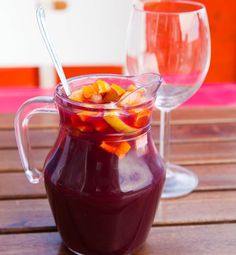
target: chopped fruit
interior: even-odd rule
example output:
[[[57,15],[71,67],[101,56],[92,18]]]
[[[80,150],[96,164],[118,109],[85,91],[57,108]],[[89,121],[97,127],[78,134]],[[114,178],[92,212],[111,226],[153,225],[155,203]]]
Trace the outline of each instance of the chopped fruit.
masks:
[[[132,127],[128,125],[124,122],[117,116],[111,113],[110,114],[104,115],[104,118],[107,123],[115,130],[118,132],[124,132],[124,133],[137,131],[137,129]]]
[[[111,85],[107,82],[103,80],[97,80],[96,82],[90,85],[86,85],[76,91],[75,90],[69,98],[73,100],[81,102],[85,102],[97,104],[102,104],[107,103],[116,102],[123,98],[125,98],[124,99],[120,105],[120,106],[127,105],[133,105],[138,104],[143,102],[145,90],[142,88],[143,89],[139,89],[134,85],[132,84],[127,87],[129,88],[124,89],[123,87],[113,83]],[[131,93],[133,93],[129,96],[127,96]]]
[[[78,113],[77,114],[83,122],[87,122],[92,120],[94,118],[92,117],[97,117],[99,116],[98,112],[88,111],[81,111]]]
[[[131,147],[129,143],[127,142],[122,142],[119,146],[115,151],[114,153],[120,158],[122,158],[127,154]]]
[[[90,99],[92,96],[97,94],[97,93],[93,86],[91,85],[86,85],[88,86],[84,86],[82,89],[83,93],[83,95],[86,99]]]
[[[116,92],[119,97],[123,95],[125,92],[125,90],[123,88],[118,85],[114,84],[112,84],[111,86],[111,90],[112,89]]]
[[[82,89],[78,89],[80,90],[73,91],[71,95],[70,94],[69,98],[74,101],[83,102],[84,100],[83,92]]]
[[[124,98],[130,94],[132,92],[127,91],[121,96],[120,100],[124,99]]]
[[[97,132],[103,132],[108,129],[109,126],[108,125],[104,120],[98,120],[100,121],[96,121],[94,124],[94,127]]]
[[[136,86],[131,84],[131,85],[128,86],[127,91],[132,92],[136,90],[138,88]]]
[[[85,124],[81,124],[76,127],[80,130],[79,131],[84,133],[85,132],[92,132],[93,131],[93,127],[91,125]]]
[[[105,142],[103,141],[100,146],[103,149],[110,153],[114,153],[117,157],[122,158],[127,154],[131,147],[129,143],[127,142],[115,143],[109,142]]]
[[[117,94],[115,90],[112,89],[108,92],[107,92],[103,98],[104,103],[108,103],[118,101],[120,98]]]
[[[119,85],[113,84],[112,83],[111,88],[105,95],[103,99],[105,103],[108,103],[118,101],[120,98],[125,92],[125,90],[121,87]]]
[[[93,85],[98,94],[103,94],[109,91],[110,89],[110,87],[109,83],[108,83],[105,81],[101,80],[97,80]]]
[[[98,104],[103,102],[102,96],[98,94],[94,95],[92,95],[91,100],[92,102]]]
[[[139,111],[141,112],[137,113],[134,123],[134,126],[138,128],[144,127],[148,124],[150,117],[151,111],[149,110],[145,110],[143,111]]]
[[[106,142],[102,142],[100,146],[102,148],[108,152],[113,153],[115,152],[117,148],[117,143],[115,147],[114,142],[113,144]]]
[[[135,92],[131,94],[131,92],[125,92],[121,98],[119,99],[122,100],[120,103],[121,106],[128,105],[136,105],[142,102],[142,96],[138,91],[136,92]]]

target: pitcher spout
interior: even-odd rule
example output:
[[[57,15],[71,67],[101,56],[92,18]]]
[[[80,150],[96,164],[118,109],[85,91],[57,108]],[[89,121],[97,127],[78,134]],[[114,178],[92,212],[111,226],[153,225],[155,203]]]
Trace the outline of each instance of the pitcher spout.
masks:
[[[132,101],[140,95],[141,92],[147,101],[151,100],[151,99],[155,100],[157,96],[157,92],[162,83],[162,79],[161,76],[156,73],[143,73],[145,74],[135,75],[137,76],[132,76],[131,79],[135,85],[135,89],[126,95],[121,98],[118,102],[116,102],[117,105],[122,104],[126,102]]]

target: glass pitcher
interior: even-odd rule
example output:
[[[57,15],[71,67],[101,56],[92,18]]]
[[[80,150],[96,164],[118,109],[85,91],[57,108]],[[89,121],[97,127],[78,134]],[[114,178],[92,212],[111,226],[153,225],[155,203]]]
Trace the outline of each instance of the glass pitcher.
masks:
[[[16,115],[15,124],[16,138],[20,156],[26,176],[31,183],[38,183],[43,175],[47,194],[57,227],[65,245],[75,254],[96,255],[117,255],[130,254],[141,246],[144,242],[152,225],[156,210],[161,194],[165,177],[165,172],[162,160],[158,155],[151,136],[150,123],[153,106],[161,80],[157,74],[145,74],[138,76],[106,75],[90,75],[77,77],[67,80],[72,92],[85,85],[91,84],[99,80],[114,83],[124,88],[134,85],[138,88],[120,102],[105,104],[93,104],[73,101],[67,97],[61,84],[56,87],[55,97],[36,97],[27,101],[21,106]],[[54,145],[46,158],[42,172],[36,169],[32,160],[30,145],[28,138],[28,123],[31,117],[38,113],[59,114],[60,120],[58,136]],[[142,93],[142,100],[135,104],[129,105],[129,101],[135,99],[135,93]]]

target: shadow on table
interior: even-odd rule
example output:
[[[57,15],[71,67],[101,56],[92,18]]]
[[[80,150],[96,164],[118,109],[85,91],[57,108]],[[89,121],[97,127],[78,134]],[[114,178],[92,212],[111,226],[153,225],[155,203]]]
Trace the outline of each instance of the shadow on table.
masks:
[[[61,244],[58,251],[58,255],[72,255],[73,253],[69,251],[63,243],[61,243]]]

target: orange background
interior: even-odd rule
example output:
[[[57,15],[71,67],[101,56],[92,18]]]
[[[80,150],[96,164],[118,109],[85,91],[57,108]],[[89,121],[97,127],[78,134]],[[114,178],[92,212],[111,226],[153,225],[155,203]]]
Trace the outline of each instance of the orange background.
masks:
[[[206,5],[209,18],[211,34],[212,44],[211,65],[205,82],[211,83],[228,82],[236,82],[236,28],[235,24],[236,14],[236,0],[199,0]],[[23,68],[0,68],[0,87],[8,87],[12,86],[23,87],[37,87],[39,84],[39,76],[37,67],[27,68],[21,67]],[[122,73],[123,68],[120,66],[81,66],[79,67],[65,67],[65,70],[67,77],[83,74],[96,73]]]
[[[212,51],[210,68],[205,82],[236,82],[236,18],[236,0],[199,0],[206,6],[208,14],[210,26]]]

